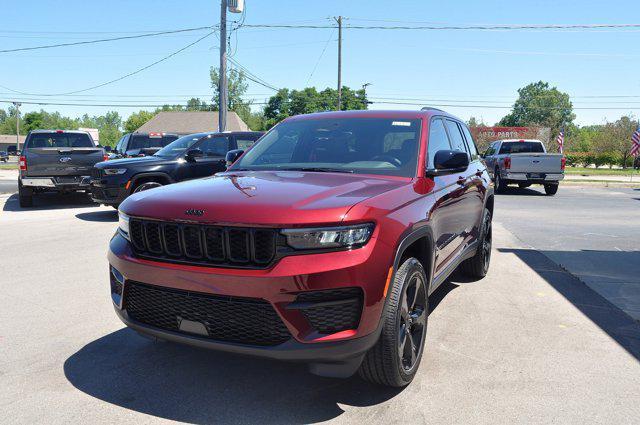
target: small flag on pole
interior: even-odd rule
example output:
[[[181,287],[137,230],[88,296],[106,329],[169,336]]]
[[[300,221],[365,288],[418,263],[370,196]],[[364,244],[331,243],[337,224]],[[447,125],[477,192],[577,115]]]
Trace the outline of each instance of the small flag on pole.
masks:
[[[640,123],[639,125],[632,135],[632,146],[630,151],[630,155],[635,157],[639,155],[640,153]]]
[[[563,153],[564,143],[564,129],[561,129],[560,133],[558,135],[556,140],[558,145],[558,153]]]

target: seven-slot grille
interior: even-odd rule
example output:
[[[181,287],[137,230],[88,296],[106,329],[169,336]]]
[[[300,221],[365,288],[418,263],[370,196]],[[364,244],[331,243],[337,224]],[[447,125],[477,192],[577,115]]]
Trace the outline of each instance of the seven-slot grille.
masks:
[[[268,301],[259,299],[222,296],[155,286],[132,281],[126,281],[124,308],[133,320],[155,327],[181,333],[180,324],[182,320],[194,321],[202,324],[206,330],[206,335],[199,336],[219,341],[266,346],[279,345],[292,337],[289,331]]]
[[[196,263],[211,265],[261,268],[268,266],[275,257],[277,232],[273,229],[228,227],[193,224],[181,224],[170,222],[164,222],[131,218],[129,223],[131,240],[135,253],[142,257],[181,262]]]

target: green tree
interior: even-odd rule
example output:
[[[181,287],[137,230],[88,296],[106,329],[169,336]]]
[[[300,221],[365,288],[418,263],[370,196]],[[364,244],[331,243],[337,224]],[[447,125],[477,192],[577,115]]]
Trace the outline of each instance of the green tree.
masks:
[[[335,110],[337,103],[337,89],[327,88],[319,93],[315,88],[312,87],[301,90],[296,90],[282,89],[270,98],[264,110],[265,127],[269,128],[281,121],[289,116],[325,111]],[[353,90],[348,87],[343,87],[342,92],[341,110],[360,110],[367,109],[368,105],[364,89],[357,90]]]
[[[575,117],[569,95],[560,91],[555,87],[550,87],[549,83],[540,81],[528,85],[518,90],[519,97],[514,104],[511,112],[500,120],[499,125],[510,126],[526,126],[537,125],[551,128],[553,138],[555,138],[563,126],[571,125]]]
[[[139,112],[131,114],[127,119],[124,124],[125,132],[129,133],[135,131],[144,124],[156,115],[156,113],[144,110],[139,111]]]
[[[227,104],[228,110],[236,112],[244,122],[248,122],[251,114],[251,102],[244,100],[248,87],[244,71],[233,68],[228,71],[228,100]],[[214,110],[218,110],[219,98],[219,68],[211,67],[210,72],[211,86],[214,91],[213,100]]]

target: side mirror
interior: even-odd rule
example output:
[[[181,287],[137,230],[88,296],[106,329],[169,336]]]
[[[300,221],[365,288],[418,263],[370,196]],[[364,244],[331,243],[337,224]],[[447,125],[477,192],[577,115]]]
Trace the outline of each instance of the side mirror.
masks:
[[[112,150],[111,146],[107,146],[109,145],[105,146],[102,148],[106,151],[104,152],[110,153]]]
[[[436,153],[434,159],[434,168],[426,170],[426,174],[429,176],[433,176],[442,175],[465,171],[468,167],[470,162],[467,152],[448,150],[441,150]]]
[[[227,153],[225,158],[227,167],[230,167],[244,152],[244,150],[240,149],[236,149],[228,152]]]
[[[204,155],[203,151],[202,150],[198,148],[193,148],[195,149],[189,149],[186,154],[186,159],[192,161],[199,157],[203,157]]]

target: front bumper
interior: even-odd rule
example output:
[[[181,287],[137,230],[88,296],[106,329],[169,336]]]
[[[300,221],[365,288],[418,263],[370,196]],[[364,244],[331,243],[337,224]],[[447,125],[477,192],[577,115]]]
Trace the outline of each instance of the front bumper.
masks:
[[[54,176],[50,177],[24,177],[20,178],[22,186],[36,188],[50,189],[63,190],[67,190],[71,191],[76,190],[87,190],[89,187],[91,178],[88,176]]]
[[[393,248],[375,242],[375,235],[365,247],[356,250],[284,257],[269,269],[238,269],[207,267],[157,262],[135,257],[128,243],[120,234],[116,234],[111,241],[108,257],[110,265],[117,270],[124,285],[121,296],[111,294],[118,317],[127,325],[138,332],[157,338],[218,350],[284,360],[311,362],[317,368],[326,363],[346,362],[355,358],[357,365],[366,351],[373,346],[379,337],[381,313],[385,303],[384,288],[394,254]],[[290,339],[277,345],[265,346],[220,341],[204,336],[159,328],[134,320],[127,311],[127,282],[139,282],[178,291],[187,291],[218,296],[243,297],[267,301],[271,305],[290,333]],[[300,294],[317,291],[361,287],[363,295],[362,311],[356,328],[330,334],[320,333],[310,325],[310,321],[297,306],[296,299]]]
[[[126,181],[122,184],[104,184],[97,180],[92,180],[90,186],[90,195],[93,201],[97,203],[111,205],[117,205],[124,201],[129,195],[129,191],[126,187]]]

